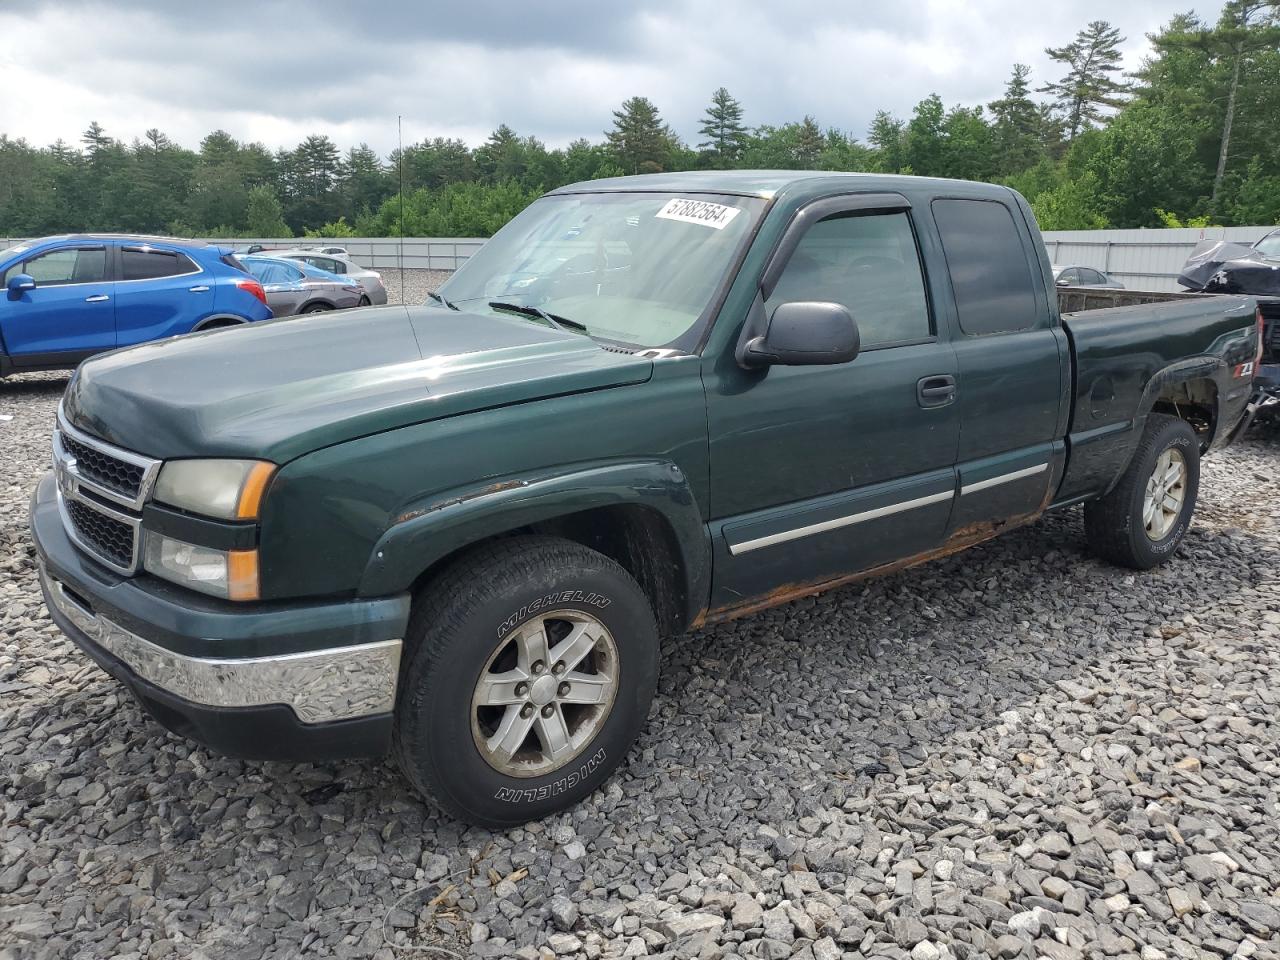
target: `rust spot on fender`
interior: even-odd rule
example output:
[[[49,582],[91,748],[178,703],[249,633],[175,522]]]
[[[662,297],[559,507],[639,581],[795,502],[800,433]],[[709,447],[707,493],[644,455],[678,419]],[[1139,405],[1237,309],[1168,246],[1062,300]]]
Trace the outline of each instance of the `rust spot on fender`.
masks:
[[[1047,505],[1047,501],[1032,512],[1007,519],[977,522],[955,530],[941,546],[912,556],[848,574],[843,574],[813,582],[783,584],[763,595],[700,612],[690,629],[750,615],[774,606],[863,580],[892,574],[929,561],[946,557],[1015,528],[1028,524],[1041,516]]]
[[[513,489],[521,488],[529,485],[528,481],[520,479],[497,482],[460,496],[454,497],[400,514],[393,521],[393,525],[397,525],[437,511],[483,497]]]

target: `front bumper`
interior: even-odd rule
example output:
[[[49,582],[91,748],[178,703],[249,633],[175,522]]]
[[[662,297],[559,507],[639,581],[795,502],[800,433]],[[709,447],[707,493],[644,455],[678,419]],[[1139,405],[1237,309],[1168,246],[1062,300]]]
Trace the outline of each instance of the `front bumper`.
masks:
[[[389,745],[402,641],[408,615],[408,597],[320,604],[256,604],[243,606],[206,600],[147,577],[125,578],[88,558],[70,542],[59,515],[51,474],[42,480],[32,500],[31,525],[38,554],[42,590],[53,621],[108,673],[125,683],[156,719],[175,733],[195,739],[222,753],[256,759],[309,760],[384,754]]]

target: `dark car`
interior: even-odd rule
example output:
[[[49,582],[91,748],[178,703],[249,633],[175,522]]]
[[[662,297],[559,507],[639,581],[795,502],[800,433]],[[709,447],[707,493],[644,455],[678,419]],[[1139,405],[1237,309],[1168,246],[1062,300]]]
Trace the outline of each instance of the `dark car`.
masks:
[[[1276,229],[1266,235],[1254,244],[1253,249],[1257,251],[1264,257],[1268,259],[1280,260],[1280,229]]]
[[[24,241],[0,253],[0,279],[6,290],[0,302],[0,376],[26,371],[71,368],[96,353],[186,333],[265,320],[272,316],[261,284],[244,269],[228,247],[171,238],[98,234],[60,236]]]
[[[369,304],[363,287],[356,281],[338,276],[297,261],[271,256],[244,256],[241,262],[262,284],[270,307],[276,317],[323,312],[329,310],[351,308]]]
[[[1078,504],[1091,550],[1115,564],[1147,571],[1175,555],[1195,511],[1202,457],[1228,442],[1248,400],[1259,329],[1252,297],[1197,297],[1061,316],[1049,263],[1029,204],[1007,187],[917,177],[784,171],[708,171],[598,180],[559,188],[528,206],[449,278],[430,305],[364,310],[358,324],[336,314],[117,353],[85,364],[68,387],[55,425],[53,470],[37,485],[30,515],[43,589],[53,621],[173,729],[230,754],[305,759],[394,754],[411,785],[455,815],[502,828],[561,810],[598,788],[627,756],[647,720],[664,638],[951,553]],[[1176,571],[1133,588],[1178,582]],[[733,698],[715,706],[733,723]]]

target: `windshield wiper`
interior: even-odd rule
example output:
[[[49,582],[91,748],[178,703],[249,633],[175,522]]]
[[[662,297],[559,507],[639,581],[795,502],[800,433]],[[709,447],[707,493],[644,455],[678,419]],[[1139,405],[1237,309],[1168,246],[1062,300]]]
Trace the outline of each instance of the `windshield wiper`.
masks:
[[[428,293],[428,297],[435,300],[445,307],[458,312],[459,308],[440,294],[436,292],[432,291]]]
[[[493,310],[506,310],[540,318],[551,326],[561,330],[572,329],[587,333],[589,328],[580,322],[558,315],[549,313],[536,306],[519,304],[501,301],[490,301],[487,305]]]

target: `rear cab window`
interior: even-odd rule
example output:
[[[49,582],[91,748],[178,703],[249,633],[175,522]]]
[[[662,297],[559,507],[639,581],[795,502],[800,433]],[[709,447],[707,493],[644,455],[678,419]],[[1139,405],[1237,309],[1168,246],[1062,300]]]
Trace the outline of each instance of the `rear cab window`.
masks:
[[[981,199],[939,198],[931,203],[934,220],[939,233],[951,282],[960,330],[967,336],[984,336],[1028,330],[1041,324],[1042,315],[1027,254],[1022,242],[1022,234],[1011,210],[1000,201]]]

